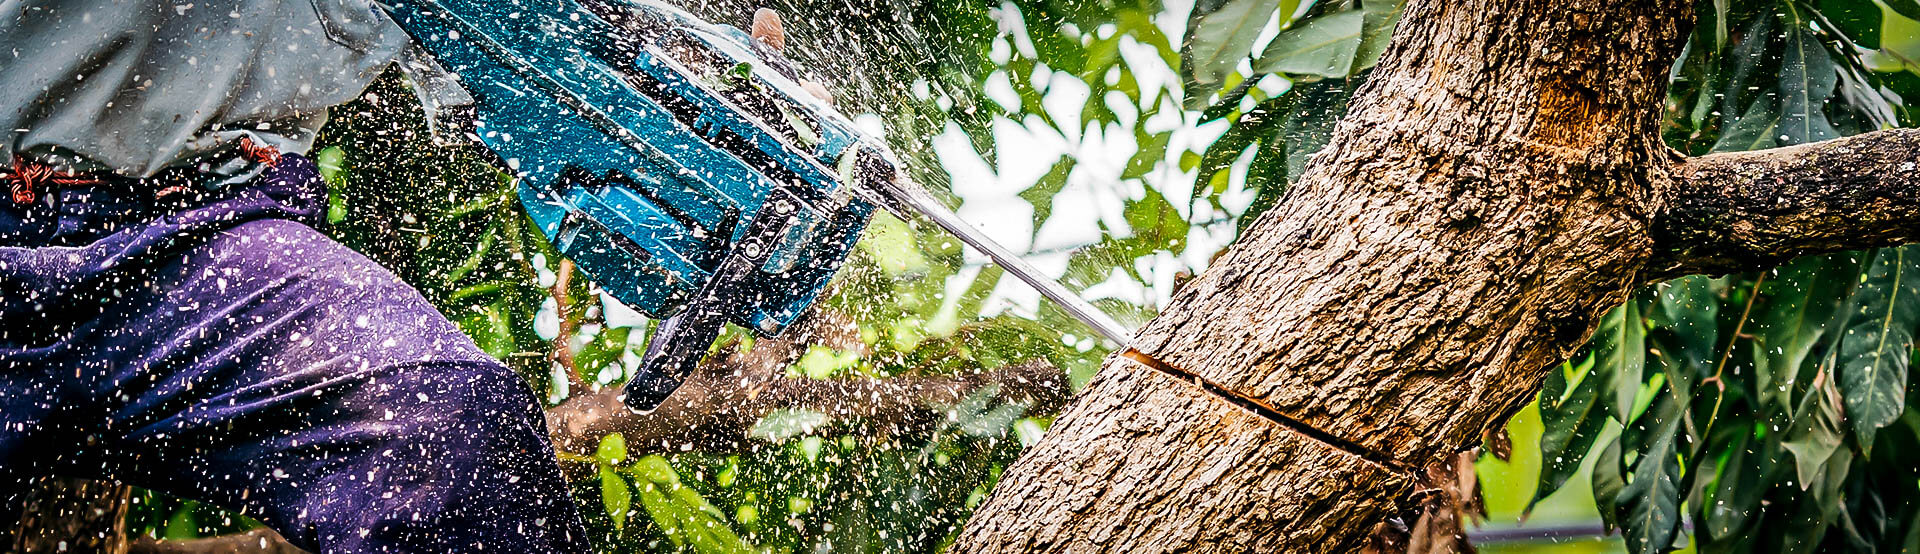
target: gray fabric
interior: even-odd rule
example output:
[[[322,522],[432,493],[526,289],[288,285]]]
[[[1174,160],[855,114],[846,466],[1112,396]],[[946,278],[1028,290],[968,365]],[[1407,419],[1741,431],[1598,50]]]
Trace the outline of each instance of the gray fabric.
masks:
[[[147,177],[166,167],[230,148],[242,135],[293,153],[305,153],[325,116],[325,108],[353,98],[397,56],[409,38],[366,0],[0,0],[0,164],[10,164],[15,155],[72,169],[109,169],[127,176]]]

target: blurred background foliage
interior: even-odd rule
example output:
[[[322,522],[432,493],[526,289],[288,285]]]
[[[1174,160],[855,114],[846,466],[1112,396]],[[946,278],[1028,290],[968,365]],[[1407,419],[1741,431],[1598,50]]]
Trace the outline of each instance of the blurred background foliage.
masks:
[[[1402,7],[1389,0],[1052,0],[1003,1],[795,0],[771,5],[788,16],[790,55],[819,76],[863,125],[883,127],[914,175],[972,219],[1130,324],[1143,322],[1296,180],[1384,49]],[[1675,280],[1646,290],[1607,317],[1591,345],[1547,379],[1539,403],[1518,414],[1507,429],[1512,446],[1478,462],[1480,534],[1525,527],[1601,527],[1620,537],[1481,543],[1486,552],[1663,551],[1674,547],[1718,552],[1919,551],[1920,415],[1907,401],[1912,332],[1920,317],[1920,251],[1910,247],[1812,257],[1766,272]],[[714,452],[605,434],[591,451],[561,454],[576,469],[573,487],[602,551],[781,552],[938,551],[994,484],[1004,466],[1044,431],[1052,414],[984,387],[936,410],[936,425],[883,426],[856,415],[795,407],[772,410],[752,425],[743,447]],[[336,108],[315,152],[331,190],[328,233],[391,268],[554,404],[622,382],[634,368],[651,324],[600,293],[547,245],[511,197],[512,182],[472,148],[433,137],[407,84],[391,74],[355,102]],[[1691,154],[1775,147],[1912,124],[1920,92],[1920,4],[1913,0],[1700,0],[1695,31],[1674,71],[1663,131],[1672,148]],[[860,347],[811,346],[783,372],[790,379],[872,379],[973,373],[1044,359],[1078,389],[1108,348],[1066,315],[934,230],[880,215],[820,309],[852,320]],[[174,539],[229,532],[258,524],[217,509],[143,493],[129,521],[135,531]],[[684,6],[715,21],[743,25],[756,4],[735,0]],[[730,329],[720,344],[750,349],[751,335]]]

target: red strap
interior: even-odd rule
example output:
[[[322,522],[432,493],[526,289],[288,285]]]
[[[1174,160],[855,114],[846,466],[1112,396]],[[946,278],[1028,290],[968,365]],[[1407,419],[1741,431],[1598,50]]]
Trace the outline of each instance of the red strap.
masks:
[[[243,136],[239,144],[242,155],[251,161],[269,166],[277,164],[281,155],[277,148],[270,145],[257,144],[249,137]]]
[[[59,171],[49,166],[24,160],[15,155],[11,168],[0,167],[0,182],[10,183],[10,199],[17,204],[31,204],[38,198],[38,188],[45,184],[66,185],[96,184],[102,182],[100,178],[90,174]],[[241,155],[250,161],[271,166],[278,163],[281,153],[274,146],[255,143],[250,137],[242,137],[239,146]],[[165,195],[176,191],[170,189],[159,194]]]
[[[0,168],[0,180],[10,181],[10,197],[13,202],[20,204],[31,204],[38,198],[37,188],[42,184],[69,185],[100,183],[98,178],[87,174],[59,171],[46,165],[25,161],[16,155],[10,169]]]

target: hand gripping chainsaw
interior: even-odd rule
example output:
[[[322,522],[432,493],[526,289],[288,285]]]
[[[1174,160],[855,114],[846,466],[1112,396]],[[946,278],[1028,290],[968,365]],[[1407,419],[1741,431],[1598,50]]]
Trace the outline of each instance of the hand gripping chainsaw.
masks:
[[[796,69],[780,54],[732,26],[709,24],[670,6],[633,0],[381,0],[381,7],[473,96],[471,134],[519,176],[518,195],[532,219],[558,248],[615,298],[650,317],[663,318],[625,392],[624,403],[637,410],[652,410],[690,374],[728,321],[768,337],[782,332],[814,301],[848,255],[877,205],[905,219],[923,217],[952,233],[1116,343],[1127,344],[1131,332],[977,231],[907,179],[882,141],[864,135],[834,108],[803,90]]]

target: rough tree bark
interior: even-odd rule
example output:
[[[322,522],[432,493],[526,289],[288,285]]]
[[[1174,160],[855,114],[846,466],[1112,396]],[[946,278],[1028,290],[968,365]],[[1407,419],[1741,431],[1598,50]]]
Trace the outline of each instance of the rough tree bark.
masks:
[[[1385,55],[1324,150],[1313,157],[1289,195],[1137,335],[1134,350],[1114,355],[1043,439],[1018,460],[962,532],[950,552],[1345,552],[1367,548],[1376,528],[1397,517],[1411,526],[1424,497],[1438,489],[1421,470],[1472,446],[1534,396],[1544,375],[1590,337],[1601,315],[1642,284],[1676,275],[1764,267],[1800,254],[1906,242],[1920,236],[1920,193],[1911,174],[1920,140],[1910,132],[1885,132],[1777,151],[1685,159],[1662,144],[1657,133],[1667,75],[1692,24],[1692,0],[1411,0]]]
[[[112,482],[66,478],[47,478],[39,481],[25,499],[22,515],[11,541],[6,541],[7,551],[22,554],[43,554],[77,552],[124,554],[129,548],[125,522],[131,496],[129,487]]]

